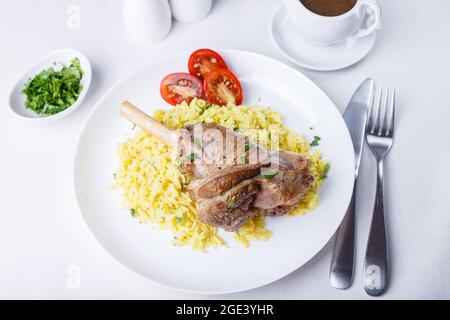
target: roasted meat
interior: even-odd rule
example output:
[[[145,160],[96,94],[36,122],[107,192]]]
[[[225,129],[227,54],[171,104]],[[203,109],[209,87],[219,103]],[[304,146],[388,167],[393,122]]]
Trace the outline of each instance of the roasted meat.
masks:
[[[170,130],[158,121],[147,115],[129,103],[124,101],[121,110],[122,115],[163,142],[177,149],[181,169],[191,174],[194,178],[188,187],[188,191],[191,197],[197,204],[199,219],[205,223],[222,228],[228,231],[234,231],[257,212],[266,215],[282,215],[298,204],[307,191],[312,187],[313,179],[310,173],[310,161],[298,154],[285,151],[270,152],[237,132],[215,124],[195,124],[187,125],[177,131]]]
[[[220,227],[227,231],[233,231],[237,229],[251,217],[255,212],[250,209],[254,200],[255,196],[260,189],[260,185],[256,179],[247,179],[238,183],[229,189],[211,198],[203,198],[195,197],[197,204],[198,212],[200,220],[210,225]]]
[[[252,142],[246,137],[230,129],[210,123],[204,124],[198,123],[191,125],[187,125],[179,130],[179,137],[177,143],[177,148],[180,159],[180,163],[182,167],[196,178],[202,178],[215,173],[220,170],[250,163],[262,163],[267,162],[267,153],[256,144]]]
[[[298,204],[307,191],[311,188],[313,181],[309,168],[310,164],[309,160],[295,153],[284,151],[279,151],[272,156],[273,162],[278,161],[278,169],[275,174],[271,179],[267,179],[264,174],[258,177],[261,186],[261,190],[257,195],[253,205],[254,207],[264,209],[260,212],[267,215],[278,215],[286,213],[292,207]]]

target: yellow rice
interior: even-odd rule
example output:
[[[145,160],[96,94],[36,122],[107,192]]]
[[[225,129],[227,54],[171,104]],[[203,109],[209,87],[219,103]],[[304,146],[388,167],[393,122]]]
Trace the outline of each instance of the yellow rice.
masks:
[[[209,247],[215,247],[227,245],[218,233],[217,228],[204,224],[198,218],[195,204],[184,189],[190,178],[178,170],[175,150],[156,140],[151,134],[138,130],[135,135],[120,144],[118,150],[119,165],[115,177],[115,185],[121,188],[125,207],[143,223],[150,223],[164,229],[169,229],[173,234],[173,245],[189,246],[198,251],[204,251]],[[268,148],[278,146],[282,149],[299,153],[311,160],[311,172],[315,181],[313,187],[305,196],[299,205],[291,211],[289,215],[301,214],[317,207],[319,198],[317,191],[322,183],[328,169],[328,165],[317,150],[310,150],[310,144],[303,137],[282,124],[282,116],[277,112],[265,107],[257,106],[209,106],[202,100],[194,100],[189,104],[183,103],[169,111],[157,110],[153,116],[172,129],[177,129],[185,125],[203,121],[207,123],[215,123],[233,129]],[[249,246],[251,240],[268,240],[272,233],[265,227],[265,217],[256,216],[234,233],[234,239],[245,246]]]

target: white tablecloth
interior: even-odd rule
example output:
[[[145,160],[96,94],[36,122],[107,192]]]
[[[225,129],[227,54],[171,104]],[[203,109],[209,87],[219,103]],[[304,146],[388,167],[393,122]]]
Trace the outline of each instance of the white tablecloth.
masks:
[[[77,209],[72,189],[72,170],[75,145],[83,123],[95,103],[116,81],[156,59],[171,53],[204,47],[219,48],[236,48],[259,52],[286,62],[271,43],[268,32],[269,20],[281,1],[271,0],[217,0],[210,15],[200,22],[191,24],[175,23],[169,36],[157,44],[144,46],[132,44],[124,31],[122,17],[122,1],[54,0],[2,1],[0,16],[0,194],[1,203],[0,238],[0,298],[149,298],[204,299],[208,298],[285,299],[313,298],[342,299],[367,298],[362,287],[362,263],[373,201],[375,172],[374,161],[368,150],[364,153],[358,210],[356,270],[354,286],[344,292],[331,288],[328,276],[333,241],[298,271],[273,284],[248,292],[216,297],[191,295],[164,289],[137,277],[118,263],[105,252],[85,227]],[[301,70],[328,93],[342,112],[355,88],[367,77],[374,77],[380,86],[394,88],[398,91],[396,140],[387,162],[387,219],[392,267],[390,288],[383,298],[450,298],[450,80],[450,18],[450,2],[446,0],[433,0],[433,5],[421,0],[379,0],[383,10],[383,26],[374,49],[364,61],[348,69],[335,72],[317,72]],[[62,47],[71,47],[81,50],[90,58],[95,73],[90,93],[81,108],[65,120],[43,125],[18,120],[8,111],[8,91],[19,76],[43,54]],[[81,30],[66,29],[67,9],[71,4],[81,7]],[[73,285],[73,277],[80,278],[80,286]]]

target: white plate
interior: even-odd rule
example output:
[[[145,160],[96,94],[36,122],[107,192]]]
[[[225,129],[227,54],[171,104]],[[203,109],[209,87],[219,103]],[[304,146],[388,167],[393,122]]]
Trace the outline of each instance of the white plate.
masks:
[[[320,71],[329,71],[343,69],[355,64],[360,61],[371,51],[376,39],[376,31],[365,37],[356,39],[352,47],[347,46],[347,42],[329,46],[317,46],[313,45],[306,40],[298,33],[288,17],[284,5],[281,5],[272,18],[269,31],[272,41],[281,53],[290,61],[298,65],[308,69]]]
[[[10,108],[13,114],[23,119],[36,121],[47,122],[60,119],[68,115],[81,105],[90,87],[92,76],[91,66],[87,57],[78,50],[70,49],[58,49],[44,56],[25,73],[14,86],[10,94],[9,101]],[[81,82],[83,88],[76,102],[72,105],[63,111],[53,115],[45,117],[40,116],[25,107],[26,96],[22,92],[28,80],[43,70],[53,66],[53,63],[63,63],[68,66],[73,58],[79,58],[81,67],[84,73]]]
[[[331,164],[329,177],[320,191],[321,200],[318,209],[303,216],[267,218],[268,228],[274,232],[271,240],[253,242],[250,248],[244,248],[233,241],[231,234],[223,232],[230,248],[210,249],[206,254],[194,252],[189,247],[175,247],[170,244],[172,234],[140,224],[121,208],[121,192],[109,190],[117,164],[116,147],[132,129],[130,123],[119,115],[120,103],[126,99],[150,113],[157,108],[171,108],[160,98],[159,87],[160,80],[169,73],[186,70],[189,53],[185,53],[167,57],[135,73],[121,81],[108,91],[91,113],[81,134],[75,159],[74,174],[75,190],[80,210],[88,227],[107,251],[121,263],[143,277],[168,287],[190,292],[216,294],[242,291],[265,285],[294,271],[313,257],[330,239],[341,222],[350,199],[354,175],[354,160],[352,143],[346,126],[337,108],[319,88],[301,73],[279,62],[256,53],[233,50],[220,50],[228,66],[237,74],[243,85],[246,104],[261,104],[273,108],[286,117],[286,124],[309,139],[316,135],[321,135],[320,149]]]

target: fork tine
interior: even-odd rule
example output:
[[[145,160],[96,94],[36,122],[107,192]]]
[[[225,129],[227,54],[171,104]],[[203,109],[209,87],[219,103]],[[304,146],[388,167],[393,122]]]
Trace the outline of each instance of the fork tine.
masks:
[[[379,130],[381,129],[380,122],[380,117],[382,101],[382,97],[383,89],[381,88],[379,92],[377,104],[377,107],[374,108],[373,119],[372,118],[373,124],[373,126],[371,132],[375,134],[379,135]]]
[[[371,101],[371,102],[371,103],[369,107],[368,113],[367,126],[367,132],[371,133],[372,132],[373,122],[372,116],[374,108],[374,103],[375,102],[374,95]]]
[[[389,103],[390,89],[388,88],[385,93],[383,107],[380,107],[380,112],[382,112],[382,116],[380,118],[380,126],[379,135],[388,134],[388,119]]]
[[[393,90],[390,102],[390,106],[389,125],[387,129],[387,135],[393,135],[394,131],[395,113],[395,106],[396,92],[397,91]]]
[[[372,118],[372,113],[374,108],[375,100],[375,90],[373,90],[371,95],[370,100],[367,116],[367,122],[366,129],[367,127],[367,132],[371,132],[372,127],[373,123]]]

